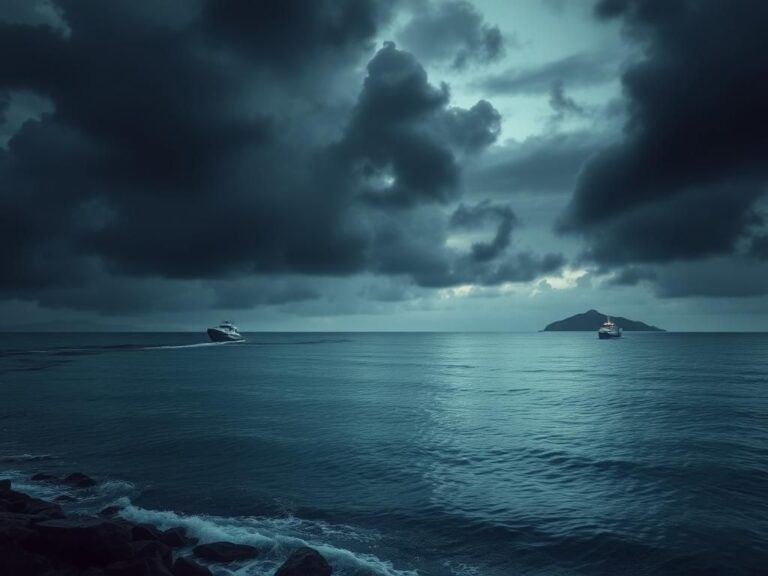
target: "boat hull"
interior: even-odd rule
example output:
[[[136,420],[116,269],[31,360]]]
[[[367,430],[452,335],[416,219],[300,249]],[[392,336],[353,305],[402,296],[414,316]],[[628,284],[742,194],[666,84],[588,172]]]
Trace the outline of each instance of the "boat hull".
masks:
[[[615,334],[617,333],[602,332],[598,332],[598,335],[599,339],[612,339],[619,338],[621,337],[621,333]]]
[[[208,335],[213,342],[227,342],[238,341],[243,340],[243,337],[235,335],[213,328],[209,328],[207,331]]]

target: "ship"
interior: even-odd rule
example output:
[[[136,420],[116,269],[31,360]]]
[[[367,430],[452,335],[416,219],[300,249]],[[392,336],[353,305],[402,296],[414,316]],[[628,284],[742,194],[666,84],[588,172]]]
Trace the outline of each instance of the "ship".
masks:
[[[238,329],[238,328],[228,321],[224,321],[217,327],[208,328],[207,333],[211,340],[215,342],[226,342],[243,340],[243,338]]]
[[[600,327],[598,331],[598,335],[599,339],[608,339],[617,338],[621,337],[622,333],[622,329],[611,320],[609,315]]]

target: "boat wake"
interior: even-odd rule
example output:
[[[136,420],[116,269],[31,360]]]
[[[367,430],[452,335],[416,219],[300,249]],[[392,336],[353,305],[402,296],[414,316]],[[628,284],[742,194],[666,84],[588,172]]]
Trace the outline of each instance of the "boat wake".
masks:
[[[240,344],[247,341],[243,339],[244,340],[232,341],[208,342],[174,345],[153,345],[142,347],[141,350],[163,350],[186,349],[194,348],[211,347],[232,344]]]
[[[225,344],[234,344],[246,342],[246,340],[239,341],[217,342],[197,342],[185,344],[132,344],[98,345],[75,347],[54,347],[43,349],[20,349],[0,350],[0,357],[13,357],[31,355],[68,356],[90,355],[111,352],[127,352],[151,350],[172,349],[181,349],[218,346]]]

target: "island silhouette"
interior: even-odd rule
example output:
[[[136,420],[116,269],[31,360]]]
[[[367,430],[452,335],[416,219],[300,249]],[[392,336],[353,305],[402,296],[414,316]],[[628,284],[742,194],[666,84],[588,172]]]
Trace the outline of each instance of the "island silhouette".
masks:
[[[629,319],[624,317],[607,314],[592,309],[584,313],[577,314],[568,318],[550,323],[545,327],[543,331],[596,331],[608,316],[624,331],[665,331],[664,329],[638,321]]]

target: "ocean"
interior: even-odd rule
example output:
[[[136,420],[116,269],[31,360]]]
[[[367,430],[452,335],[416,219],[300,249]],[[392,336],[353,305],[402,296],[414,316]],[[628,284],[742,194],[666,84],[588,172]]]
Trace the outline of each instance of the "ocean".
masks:
[[[95,512],[113,502],[123,506],[122,516],[164,527],[182,525],[203,541],[228,540],[270,549],[261,559],[221,569],[220,574],[271,574],[289,550],[303,543],[316,547],[331,563],[336,575],[574,576],[579,575],[755,575],[768,573],[768,334],[626,333],[621,340],[599,341],[594,333],[251,333],[243,343],[209,344],[202,333],[0,334],[0,478],[11,478],[16,488],[44,498],[61,494],[60,488],[28,481],[30,474],[82,471],[101,480],[97,488],[82,492],[67,511]]]

